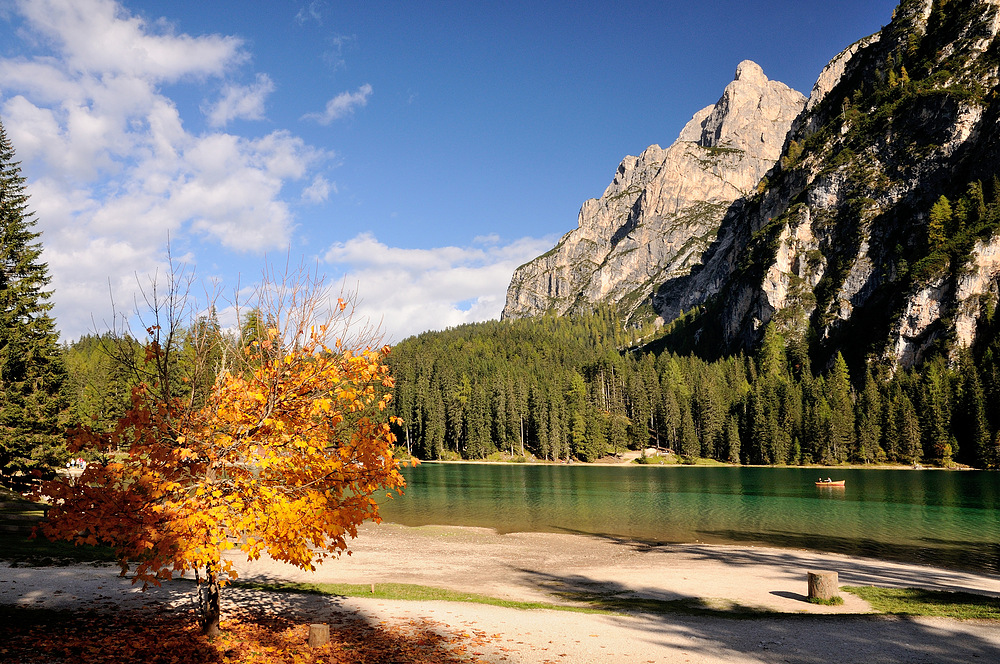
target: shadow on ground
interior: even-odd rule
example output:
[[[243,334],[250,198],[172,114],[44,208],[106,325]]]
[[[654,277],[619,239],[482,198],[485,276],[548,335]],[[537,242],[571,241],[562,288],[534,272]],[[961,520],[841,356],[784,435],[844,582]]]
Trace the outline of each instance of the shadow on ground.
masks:
[[[976,593],[995,597],[1000,596],[1000,591],[982,587],[976,583],[983,578],[995,581],[1000,588],[1000,577],[994,571],[973,568],[974,552],[965,553],[966,563],[961,569],[910,563],[915,557],[902,554],[898,557],[898,565],[886,566],[881,559],[868,562],[863,558],[853,557],[849,560],[837,561],[819,553],[789,548],[816,549],[810,537],[804,536],[796,538],[795,533],[782,533],[774,538],[777,545],[786,549],[759,549],[708,544],[671,544],[634,540],[613,535],[564,529],[565,532],[599,538],[622,546],[626,546],[639,553],[681,551],[697,559],[716,561],[732,568],[735,574],[741,568],[760,565],[770,566],[778,570],[788,570],[788,575],[796,579],[803,576],[805,569],[825,569],[838,572],[840,585],[871,585],[891,587],[918,587],[930,589]],[[723,533],[711,533],[732,541],[744,541],[768,544],[766,536],[748,533],[741,539],[741,533],[727,531]],[[862,557],[863,541],[844,544],[844,551],[835,551]]]
[[[176,579],[150,591],[147,603],[140,608],[119,611],[115,602],[93,602],[74,608],[45,609],[17,604],[0,604],[0,662],[75,664],[79,662],[166,664],[220,664],[224,662],[291,662],[297,655],[315,655],[318,662],[380,664],[384,662],[455,663],[468,661],[463,654],[471,645],[482,645],[484,638],[426,618],[382,624],[343,605],[343,597],[277,593],[250,588],[230,587],[223,588],[222,634],[213,640],[203,636],[196,625],[194,583]],[[307,647],[309,624],[326,623],[330,628],[330,645],[313,649]],[[266,651],[274,654],[262,659],[257,656]]]
[[[563,599],[629,614],[609,617],[619,628],[633,631],[633,638],[661,647],[675,647],[696,662],[695,654],[711,660],[732,661],[752,654],[754,661],[826,664],[834,657],[837,661],[882,664],[905,662],[933,662],[941,664],[1000,661],[1000,631],[995,623],[941,619],[923,619],[876,615],[772,614],[736,604],[720,604],[698,598],[654,599],[663,592],[656,588],[627,587],[613,582],[599,582],[582,575],[552,575],[521,569],[521,573]],[[802,596],[786,593],[788,597],[806,600]]]

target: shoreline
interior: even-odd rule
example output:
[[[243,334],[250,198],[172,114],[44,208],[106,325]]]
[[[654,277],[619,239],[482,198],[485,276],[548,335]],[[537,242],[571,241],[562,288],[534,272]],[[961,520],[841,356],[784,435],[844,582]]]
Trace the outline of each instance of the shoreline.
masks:
[[[541,460],[525,461],[474,459],[450,459],[422,460],[412,457],[419,463],[415,465],[430,464],[483,465],[546,466],[655,467],[711,468],[715,467],[738,468],[812,469],[843,470],[869,470],[950,471],[975,471],[980,469],[964,466],[958,466],[947,468],[935,466],[921,466],[916,467],[901,464],[865,465],[854,464],[831,466],[817,464],[795,465],[759,465],[716,462],[701,464],[672,463],[656,464],[643,464],[633,462],[639,455],[627,456],[618,461],[596,461],[592,462],[574,461],[570,462]],[[410,466],[409,461],[400,460],[400,467]]]

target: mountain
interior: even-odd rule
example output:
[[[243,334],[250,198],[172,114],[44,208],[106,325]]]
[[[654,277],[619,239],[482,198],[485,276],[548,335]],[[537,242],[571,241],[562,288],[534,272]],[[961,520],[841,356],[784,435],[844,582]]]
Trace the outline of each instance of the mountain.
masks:
[[[577,229],[567,234],[553,250],[515,271],[503,317],[584,310],[596,303],[616,303],[625,323],[654,319],[668,325],[666,347],[694,349],[712,355],[756,348],[768,326],[825,367],[841,352],[855,368],[873,360],[892,368],[913,366],[938,353],[954,361],[962,349],[976,346],[993,323],[1000,287],[1000,38],[1000,0],[903,0],[888,26],[839,53],[821,74],[807,102],[780,84],[767,81],[757,65],[744,61],[718,104],[697,114],[667,151],[653,146],[637,158],[627,157],[603,197],[584,203]]]
[[[685,325],[685,335],[703,347],[730,351],[755,347],[771,322],[785,338],[807,342],[814,360],[826,363],[839,351],[857,365],[874,360],[893,366],[914,366],[935,352],[955,358],[992,319],[1000,286],[1000,101],[997,97],[1000,66],[1000,0],[906,0],[897,7],[892,22],[879,33],[848,48],[827,67],[802,114],[793,123],[781,158],[756,194],[735,203],[723,219],[715,242],[702,257],[702,269],[662,283],[653,299],[653,307],[666,321],[695,306],[703,308],[698,319]]]
[[[714,240],[719,224],[732,202],[754,191],[762,176],[776,163],[792,121],[807,103],[804,96],[779,82],[769,81],[757,64],[746,60],[737,66],[735,77],[716,104],[700,110],[684,128],[676,142],[665,150],[654,144],[637,157],[628,155],[619,165],[613,181],[600,198],[586,201],[579,212],[578,227],[563,236],[555,248],[514,271],[502,317],[508,319],[541,314],[551,310],[561,314],[592,310],[595,303],[613,303],[633,321],[652,318],[651,297],[658,286],[672,278],[687,274]]]

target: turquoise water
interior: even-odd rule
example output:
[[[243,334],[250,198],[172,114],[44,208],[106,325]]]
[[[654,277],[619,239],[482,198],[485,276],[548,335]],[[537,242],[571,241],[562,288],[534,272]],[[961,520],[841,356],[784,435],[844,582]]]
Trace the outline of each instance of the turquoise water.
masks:
[[[406,525],[440,524],[488,527],[503,532],[533,531],[578,533],[659,543],[695,542],[752,544],[813,549],[1000,573],[1000,473],[972,471],[852,470],[735,467],[530,465],[507,464],[425,464],[404,470],[408,485],[405,495],[382,504],[383,519]],[[847,481],[845,488],[815,487],[818,473]]]

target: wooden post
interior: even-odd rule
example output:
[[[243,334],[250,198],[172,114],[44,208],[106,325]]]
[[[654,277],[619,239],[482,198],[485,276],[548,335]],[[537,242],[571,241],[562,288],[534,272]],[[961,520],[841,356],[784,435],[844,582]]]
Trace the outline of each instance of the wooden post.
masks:
[[[325,624],[310,624],[309,630],[308,643],[309,647],[317,647],[327,644],[330,640],[329,625]]]
[[[838,592],[839,588],[838,573],[834,571],[810,571],[808,574],[808,597],[810,600],[817,599],[823,601],[829,601],[839,596]]]

